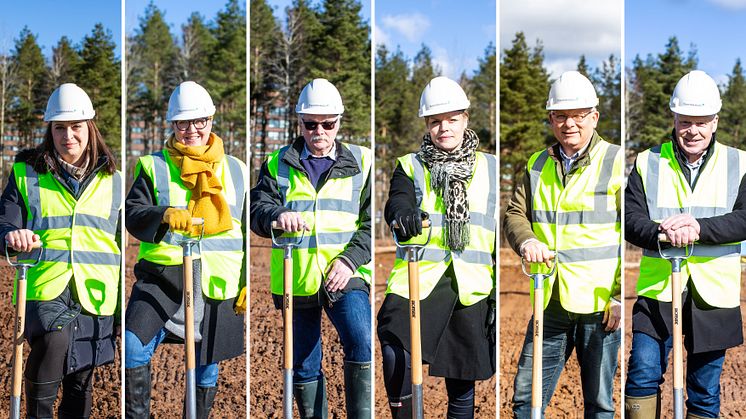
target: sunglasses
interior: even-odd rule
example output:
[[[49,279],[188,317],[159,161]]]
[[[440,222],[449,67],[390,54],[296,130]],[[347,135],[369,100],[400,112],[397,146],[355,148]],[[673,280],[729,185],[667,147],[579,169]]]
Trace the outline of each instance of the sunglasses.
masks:
[[[305,129],[309,131],[315,131],[320,124],[324,130],[331,130],[335,128],[338,119],[334,119],[333,121],[326,121],[322,122],[308,121],[302,120],[302,123]]]

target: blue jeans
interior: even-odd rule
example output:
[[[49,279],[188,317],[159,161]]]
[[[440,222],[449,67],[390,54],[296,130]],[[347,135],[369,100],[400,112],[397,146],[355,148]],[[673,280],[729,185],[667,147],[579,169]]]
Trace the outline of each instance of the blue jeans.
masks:
[[[154,337],[151,341],[144,345],[137,336],[129,330],[125,330],[125,368],[129,369],[138,367],[149,363],[155,351],[168,335],[168,331],[163,327]],[[205,365],[198,365],[195,370],[197,386],[202,387],[216,387],[219,373],[218,363]],[[199,359],[199,351],[196,351],[196,358]]]
[[[634,332],[632,342],[632,347],[628,364],[627,378],[625,388],[626,395],[633,397],[643,397],[657,394],[660,390],[660,386],[664,381],[664,376],[668,363],[668,357],[672,347],[672,335],[664,341],[659,340],[640,332]],[[720,350],[694,354],[686,353],[686,372],[687,412],[693,414],[704,417],[715,418],[719,417],[720,405],[720,386],[719,382],[725,356],[725,350]]]
[[[553,393],[564,366],[575,348],[580,367],[582,388],[584,401],[584,418],[614,418],[613,384],[618,364],[618,356],[621,340],[621,330],[606,333],[602,313],[580,314],[571,313],[563,309],[558,300],[551,300],[544,313],[544,333],[542,366],[542,415]],[[533,355],[533,317],[528,326],[519,362],[514,384],[513,410],[515,418],[530,418],[532,369]]]
[[[351,290],[343,295],[331,308],[323,307],[338,333],[344,350],[344,362],[371,362],[371,318],[369,296],[364,290]],[[321,337],[321,307],[313,307],[306,309],[296,309],[293,313],[293,355],[294,359],[293,368],[293,383],[306,383],[320,380],[323,376],[321,369],[322,354]]]

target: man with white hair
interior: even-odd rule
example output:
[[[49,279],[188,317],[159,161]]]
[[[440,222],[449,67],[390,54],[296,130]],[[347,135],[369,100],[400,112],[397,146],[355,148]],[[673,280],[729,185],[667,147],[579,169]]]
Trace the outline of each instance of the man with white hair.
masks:
[[[368,148],[337,141],[344,106],[339,92],[334,85],[325,79],[315,79],[305,86],[300,95],[296,109],[302,136],[269,156],[262,166],[257,184],[251,191],[251,230],[263,237],[270,237],[273,221],[277,229],[290,233],[306,232],[306,240],[292,250],[293,268],[293,392],[302,418],[327,418],[325,381],[321,366],[322,355],[320,329],[322,307],[338,331],[344,352],[344,374],[347,418],[371,418],[371,312],[369,298],[371,278],[370,192],[369,188],[372,154]],[[271,261],[271,289],[276,308],[282,307],[283,281],[283,248],[274,246]]]

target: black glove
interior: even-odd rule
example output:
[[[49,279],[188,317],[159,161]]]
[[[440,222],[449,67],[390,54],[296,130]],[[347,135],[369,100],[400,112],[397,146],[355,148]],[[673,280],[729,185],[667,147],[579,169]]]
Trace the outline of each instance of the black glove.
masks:
[[[422,214],[419,208],[413,208],[411,209],[401,210],[395,214],[394,219],[396,223],[397,234],[400,240],[407,240],[410,238],[420,235],[422,232]]]

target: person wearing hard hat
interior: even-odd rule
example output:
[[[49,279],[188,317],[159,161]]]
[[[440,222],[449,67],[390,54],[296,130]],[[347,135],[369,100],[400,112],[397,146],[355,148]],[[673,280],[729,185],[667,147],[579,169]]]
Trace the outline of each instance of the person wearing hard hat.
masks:
[[[25,369],[26,415],[38,418],[87,418],[91,415],[94,367],[115,361],[115,330],[119,329],[120,253],[121,174],[116,170],[116,161],[94,122],[95,112],[89,96],[74,83],[59,85],[49,98],[44,116],[47,126],[42,143],[36,148],[21,151],[17,156],[0,201],[0,233],[7,251],[25,253],[18,258],[28,263],[41,262],[28,270],[26,316],[24,334],[31,347]],[[62,383],[62,397],[56,416],[53,408]]]
[[[522,182],[518,184],[507,207],[504,222],[504,233],[511,247],[527,262],[533,263],[533,272],[556,264],[556,272],[543,283],[544,301],[544,319],[542,353],[543,374],[542,415],[551,398],[563,367],[575,348],[580,369],[585,418],[610,418],[614,416],[613,383],[617,368],[621,334],[619,328],[621,317],[621,219],[620,214],[624,164],[622,149],[602,139],[595,130],[600,116],[596,108],[599,102],[594,87],[588,79],[576,70],[563,73],[552,85],[546,106],[550,128],[557,142],[530,156]],[[533,317],[528,324],[514,382],[513,413],[516,418],[531,418],[531,392],[533,352]]]
[[[643,249],[636,289],[638,297],[633,308],[632,343],[626,382],[625,410],[628,418],[656,418],[660,412],[660,389],[672,344],[671,263],[659,255],[659,234],[664,233],[672,246],[681,247],[695,244],[691,255],[682,265],[683,310],[682,320],[686,353],[687,418],[718,418],[720,409],[720,379],[726,350],[743,342],[740,302],[740,242],[746,239],[746,152],[721,144],[715,140],[721,106],[720,90],[714,80],[703,71],[692,71],[679,79],[668,105],[673,113],[673,130],[669,140],[639,154],[629,177],[625,195],[625,239]]]
[[[444,377],[448,396],[447,417],[452,418],[474,418],[475,380],[487,380],[495,374],[495,250],[497,219],[497,161],[494,155],[477,151],[479,140],[476,133],[468,128],[470,102],[460,84],[446,77],[433,78],[425,87],[420,98],[419,117],[424,118],[425,131],[419,151],[399,158],[392,178],[384,216],[389,225],[395,225],[395,233],[400,243],[422,243],[424,238],[422,222],[425,217],[430,220],[430,241],[420,254],[419,281],[421,303],[421,350],[423,363],[429,364],[429,375]],[[411,356],[409,318],[408,262],[405,252],[400,248],[387,283],[386,296],[378,314],[378,335],[382,350],[384,378],[392,418],[412,418]]]
[[[262,165],[257,183],[250,193],[251,230],[261,237],[271,237],[272,221],[278,223],[276,234],[305,232],[305,241],[292,250],[293,270],[293,391],[301,418],[326,418],[328,414],[324,374],[321,369],[322,350],[320,326],[322,307],[338,332],[344,351],[345,404],[348,418],[371,418],[371,322],[369,297],[371,281],[370,184],[372,154],[369,148],[341,142],[336,138],[340,128],[344,107],[337,87],[325,79],[314,79],[301,90],[296,109],[301,136],[288,145],[271,154]],[[281,308],[283,289],[283,248],[274,245],[271,257],[271,290],[275,308]]]
[[[178,244],[185,236],[202,237],[199,246],[194,246],[194,324],[196,347],[196,417],[208,418],[216,394],[220,361],[244,354],[243,317],[235,315],[245,309],[245,181],[246,167],[242,161],[224,153],[223,140],[212,131],[215,107],[209,93],[193,80],[180,83],[170,96],[167,114],[173,133],[166,142],[163,150],[140,158],[135,169],[135,180],[125,200],[127,230],[140,241],[138,261],[134,268],[136,279],[126,310],[125,351],[125,416],[129,418],[149,418],[151,382],[150,361],[157,347],[166,340],[183,341],[185,332],[183,298],[182,247]],[[205,220],[202,226],[192,226],[192,217]]]

